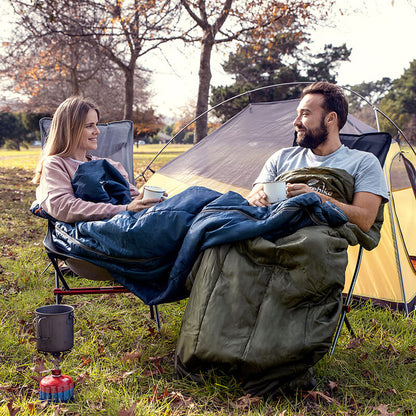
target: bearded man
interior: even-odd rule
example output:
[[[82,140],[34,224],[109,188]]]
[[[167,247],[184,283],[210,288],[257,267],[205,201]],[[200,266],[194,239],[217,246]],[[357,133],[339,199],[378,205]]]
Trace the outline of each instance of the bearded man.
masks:
[[[344,211],[351,223],[356,224],[363,232],[368,232],[375,220],[381,203],[388,201],[388,192],[381,166],[377,158],[371,153],[350,149],[342,144],[339,136],[339,132],[347,121],[348,109],[348,102],[341,88],[328,82],[317,82],[308,86],[303,90],[297,112],[297,116],[293,123],[296,129],[298,146],[279,150],[268,159],[247,198],[250,205],[259,207],[270,205],[263,188],[263,182],[273,181],[282,173],[291,170],[308,167],[319,167],[343,169],[354,178],[354,194],[352,204],[343,203],[333,198],[321,189],[315,189],[306,183],[287,183],[287,198],[310,192],[314,192],[320,196],[322,203],[330,201]]]

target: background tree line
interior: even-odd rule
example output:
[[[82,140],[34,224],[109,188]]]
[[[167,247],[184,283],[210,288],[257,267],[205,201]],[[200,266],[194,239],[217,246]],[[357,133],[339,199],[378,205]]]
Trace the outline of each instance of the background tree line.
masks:
[[[151,69],[146,67],[146,56],[168,42],[180,42],[200,45],[199,84],[193,116],[205,113],[209,104],[214,105],[237,94],[259,87],[283,82],[325,80],[336,82],[338,63],[349,59],[350,51],[345,44],[340,46],[328,45],[318,54],[307,53],[311,29],[327,20],[333,2],[315,0],[306,2],[290,0],[280,2],[273,0],[175,0],[9,0],[14,12],[15,23],[12,41],[2,45],[0,70],[3,76],[11,81],[16,91],[26,99],[18,101],[17,113],[3,113],[0,130],[0,142],[17,143],[31,139],[35,130],[27,131],[5,127],[7,117],[15,123],[19,123],[21,112],[27,112],[33,118],[52,113],[58,104],[69,95],[81,94],[94,100],[101,108],[104,121],[126,118],[134,121],[137,138],[152,137],[163,128],[163,120],[150,106]],[[377,99],[376,104],[382,99],[386,100],[383,104],[392,112],[400,113],[400,121],[407,124],[416,124],[408,80],[416,75],[411,71],[402,82],[386,79],[356,86],[362,93]],[[216,110],[215,114],[222,122],[247,104],[249,98],[255,101],[291,98],[299,94],[299,88],[289,87],[267,90],[238,99]],[[233,85],[211,88],[211,54],[229,45],[229,57],[222,67],[235,78]],[[188,142],[192,136],[195,143],[208,133],[208,118],[205,114],[183,133]],[[352,98],[353,110],[365,116],[366,110]],[[170,127],[172,133],[186,123],[183,119]],[[390,92],[405,89],[409,94]]]
[[[15,22],[12,40],[2,47],[1,73],[13,81],[14,88],[27,99],[23,111],[50,113],[67,95],[82,94],[95,100],[102,110],[106,120],[125,118],[134,120],[134,116],[149,109],[149,95],[148,90],[150,70],[146,66],[146,55],[168,42],[178,41],[199,45],[201,53],[199,72],[199,86],[196,98],[196,116],[207,111],[211,76],[211,58],[214,47],[237,43],[254,45],[278,32],[296,33],[301,38],[307,39],[306,30],[325,18],[332,3],[321,0],[304,1],[292,0],[279,1],[247,0],[152,0],[8,0],[14,12]],[[195,124],[195,142],[206,136],[208,120],[205,114]]]

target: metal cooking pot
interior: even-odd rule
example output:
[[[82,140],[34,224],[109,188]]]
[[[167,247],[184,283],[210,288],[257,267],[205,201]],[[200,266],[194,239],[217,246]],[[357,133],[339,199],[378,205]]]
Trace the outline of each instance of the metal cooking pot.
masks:
[[[56,353],[64,352],[70,350],[74,344],[74,308],[69,305],[50,305],[40,307],[35,310],[35,319],[37,346],[37,350],[41,352]]]

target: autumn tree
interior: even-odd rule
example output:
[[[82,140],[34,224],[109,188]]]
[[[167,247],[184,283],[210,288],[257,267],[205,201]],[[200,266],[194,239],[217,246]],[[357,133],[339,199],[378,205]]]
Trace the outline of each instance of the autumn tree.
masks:
[[[253,48],[259,39],[273,38],[278,33],[296,32],[301,36],[307,27],[309,27],[325,16],[325,11],[331,7],[332,3],[319,0],[306,1],[290,0],[279,2],[272,0],[215,0],[207,2],[206,0],[180,0],[181,4],[194,24],[193,28],[187,32],[187,41],[200,42],[199,82],[197,100],[196,113],[197,117],[207,111],[211,78],[211,57],[214,46],[241,40],[245,33],[252,32]],[[197,120],[195,131],[195,143],[207,135],[207,124],[208,118],[206,114]]]
[[[172,127],[170,134],[173,136],[177,135],[175,139],[175,143],[183,143],[186,136],[190,136],[193,132],[195,128],[195,123],[188,124],[193,120],[195,115],[195,102],[192,101],[178,109],[177,113],[174,117],[175,121],[171,127]]]
[[[16,42],[11,46],[15,54],[26,55],[29,59],[36,55],[36,44],[46,46],[35,67],[29,64],[27,71],[34,71],[42,77],[52,77],[57,76],[56,72],[64,73],[66,78],[71,77],[72,92],[77,93],[83,81],[100,71],[101,74],[113,72],[121,74],[124,81],[123,117],[130,119],[133,112],[136,74],[139,59],[168,40],[174,24],[176,5],[167,0],[124,0],[13,0],[11,2],[18,20],[16,27]],[[59,58],[53,70],[53,61],[58,51]]]
[[[155,135],[163,128],[164,124],[160,116],[156,115],[153,109],[147,109],[143,111],[135,110],[133,114],[134,126],[135,139],[138,140],[146,137]]]
[[[41,40],[27,40],[25,49],[14,46],[8,48],[9,56],[3,63],[3,72],[13,79],[14,90],[29,99],[20,101],[19,109],[31,112],[51,112],[68,96],[81,94],[95,101],[100,108],[104,121],[119,119],[123,118],[124,97],[122,92],[124,88],[122,73],[109,61],[103,60],[101,56],[73,37],[63,36],[51,36],[52,40],[48,38]],[[134,85],[136,90],[134,106],[147,106],[148,100],[148,94],[145,90],[147,79],[138,73]]]

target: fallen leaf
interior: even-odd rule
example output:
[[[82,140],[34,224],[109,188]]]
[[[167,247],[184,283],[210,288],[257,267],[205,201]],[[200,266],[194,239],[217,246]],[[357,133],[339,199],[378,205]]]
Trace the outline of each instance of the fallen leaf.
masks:
[[[45,400],[46,401],[32,403],[28,403],[28,408],[31,414],[35,414],[36,411],[36,414],[40,413],[47,407],[49,403]]]
[[[121,326],[113,326],[109,325],[111,326],[106,327],[111,330],[118,331],[122,332],[122,330]]]
[[[169,395],[167,388],[165,388],[164,393],[160,395],[159,396],[157,392],[157,388],[154,384],[153,386],[153,393],[152,397],[149,397],[148,400],[149,403],[155,403],[160,400],[161,400]]]
[[[164,371],[160,365],[159,362],[159,360],[155,360],[154,363],[154,364],[156,368],[160,374],[164,373]]]
[[[41,375],[36,375],[38,376],[32,376],[30,377],[38,383],[40,383],[40,381],[45,377]]]
[[[81,357],[81,362],[82,360],[81,366],[85,366],[89,365],[92,361],[91,358]]]
[[[32,371],[37,373],[40,374],[49,371],[46,367],[45,364],[45,360],[43,357],[41,358],[36,357],[34,360],[35,365],[31,368]]]
[[[86,373],[78,375],[75,381],[75,384],[82,385],[87,381],[90,381],[90,378],[89,373]]]
[[[253,407],[257,406],[262,400],[260,397],[256,396],[251,396],[251,394],[247,394],[246,396],[243,396],[239,398],[234,402],[230,402],[230,406],[237,410],[247,411],[251,409]]]
[[[401,409],[398,409],[390,413],[389,411],[388,413],[388,405],[380,404],[379,406],[375,407],[373,407],[373,409],[378,411],[379,412],[379,416],[396,416],[399,414],[400,410]]]
[[[369,378],[375,381],[376,379],[375,375],[374,374],[371,370],[365,369],[361,371],[361,373],[364,377]]]
[[[372,322],[373,327],[377,329],[381,327],[380,323],[375,319],[373,317]]]
[[[348,344],[346,347],[346,349],[354,349],[358,347],[363,344],[364,339],[360,338],[353,338]]]
[[[334,403],[339,404],[336,400],[323,393],[319,391],[307,391],[308,395],[305,397],[307,397],[311,396],[315,403],[319,402],[318,401],[318,396],[322,398],[327,402],[330,403]]]
[[[122,372],[121,375],[122,378],[125,378],[137,372],[138,371],[137,369],[135,370]]]
[[[152,324],[148,324],[147,327],[148,325],[148,331],[150,335],[154,338],[157,338],[158,336],[158,332],[157,332]]]
[[[160,374],[158,370],[152,370],[154,371],[149,370],[145,370],[147,371],[144,371],[142,375],[147,378],[148,377],[152,377]]]
[[[117,416],[134,416],[134,412],[137,405],[137,402],[136,402],[132,404],[132,406],[128,409],[127,410],[124,406],[118,413]]]
[[[142,352],[139,350],[134,352],[128,353],[127,353],[120,359],[124,362],[131,361],[133,361],[137,359],[140,361],[142,356]]]
[[[13,401],[11,400],[7,403],[7,407],[9,411],[9,416],[14,416],[21,410],[20,407],[13,408]]]
[[[329,381],[328,383],[328,387],[330,391],[333,391],[338,388],[338,383],[333,381]]]
[[[177,408],[179,407],[192,408],[196,407],[192,397],[184,397],[182,393],[174,391],[169,394],[168,399],[172,401],[170,403],[172,408],[173,407]]]
[[[396,356],[396,357],[400,355],[400,352],[391,344],[389,344],[388,347],[385,348],[385,355],[388,356]]]

